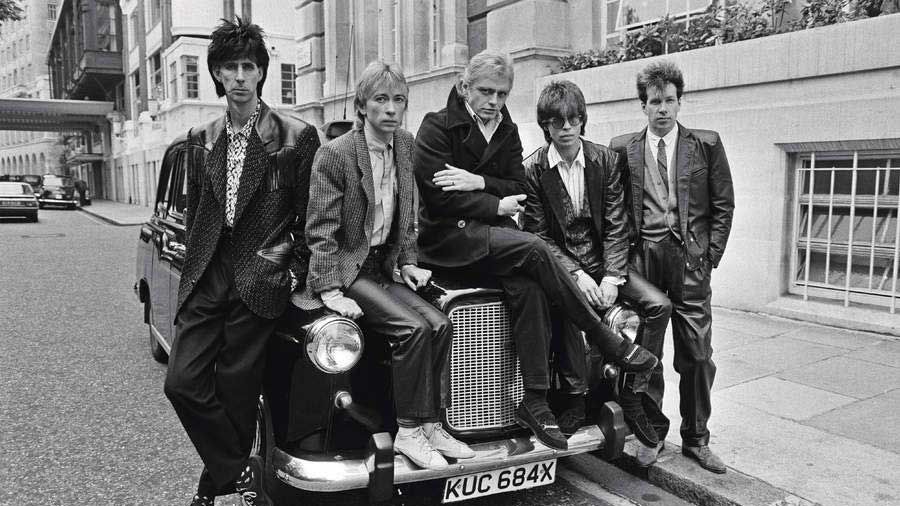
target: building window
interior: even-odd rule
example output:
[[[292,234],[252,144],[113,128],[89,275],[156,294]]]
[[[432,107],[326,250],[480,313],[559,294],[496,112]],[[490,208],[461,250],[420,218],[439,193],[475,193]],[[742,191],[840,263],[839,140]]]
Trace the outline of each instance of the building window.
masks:
[[[152,29],[159,21],[161,17],[161,0],[149,0],[149,20],[148,27]]]
[[[894,313],[898,304],[898,263],[900,253],[900,151],[801,152],[795,177],[793,207],[794,214],[791,257],[791,292],[803,295],[843,299],[845,306],[852,302],[889,306]]]
[[[116,27],[116,5],[112,3],[101,3],[97,3],[97,38],[98,50],[114,52],[118,50]]]
[[[129,20],[129,43],[130,47],[134,48],[137,44],[139,31],[139,20],[137,12],[135,12],[130,15]]]
[[[295,104],[296,96],[295,71],[295,64],[281,64],[281,96],[282,104]]]
[[[657,22],[667,15],[678,21],[689,22],[690,17],[700,14],[711,4],[712,0],[607,0],[607,35],[608,39],[618,40],[622,32],[638,29],[646,25]]]
[[[48,18],[51,22],[56,20],[57,12],[57,4],[55,3],[48,3]]]
[[[186,55],[181,57],[182,61],[182,78],[184,85],[186,99],[195,99],[199,98],[198,60],[197,56],[190,56]]]
[[[149,79],[150,83],[149,94],[150,99],[154,99],[161,100],[165,98],[165,93],[163,83],[163,72],[160,53],[156,51],[149,59]]]
[[[133,103],[135,107],[135,112],[134,116],[137,117],[138,114],[145,109],[141,96],[141,91],[140,72],[136,71],[131,74],[132,90]]]
[[[172,102],[176,102],[178,99],[178,82],[177,65],[177,61],[173,61],[169,63],[169,97]]]

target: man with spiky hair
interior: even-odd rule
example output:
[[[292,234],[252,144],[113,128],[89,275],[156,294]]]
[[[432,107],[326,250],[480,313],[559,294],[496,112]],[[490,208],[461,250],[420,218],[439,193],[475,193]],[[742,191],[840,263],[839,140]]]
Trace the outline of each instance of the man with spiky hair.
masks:
[[[682,452],[699,463],[703,468],[716,473],[725,473],[726,466],[708,447],[710,435],[707,425],[711,410],[711,389],[716,369],[711,357],[711,273],[722,258],[730,232],[734,208],[734,195],[731,174],[723,145],[718,133],[709,130],[689,129],[676,122],[684,89],[684,78],[677,66],[667,60],[648,64],[637,76],[637,93],[649,124],[642,131],[613,138],[609,146],[619,154],[619,167],[626,181],[628,207],[630,212],[633,268],[668,296],[671,301],[675,369],[679,374]],[[660,413],[647,413],[660,441],[664,441],[669,425],[668,419]],[[657,375],[647,392],[661,400],[663,389],[662,375]]]
[[[537,103],[537,120],[547,142],[524,161],[527,189],[524,229],[544,239],[564,267],[572,274],[585,297],[597,311],[608,308],[620,297],[640,312],[645,320],[636,341],[654,354],[660,354],[671,309],[669,299],[639,274],[628,268],[627,211],[625,207],[620,169],[616,165],[617,155],[605,146],[595,144],[583,138],[588,115],[582,91],[572,81],[553,81],[542,90]],[[656,460],[660,443],[657,434],[648,424],[643,404],[656,401],[645,394],[652,374],[661,374],[661,370],[655,369],[636,374],[625,374],[619,399],[624,411],[626,422],[641,443],[637,452],[638,463],[645,467]],[[575,349],[558,355],[562,380],[571,396],[568,409],[560,418],[560,425],[571,432],[584,422],[585,364]],[[562,344],[577,342],[571,338],[563,338]],[[565,332],[576,330],[565,324]]]
[[[208,50],[208,65],[218,95],[227,99],[225,115],[190,132],[182,148],[194,163],[187,175],[187,203],[185,213],[186,254],[179,287],[175,339],[171,350],[165,392],[205,465],[191,506],[213,506],[216,495],[236,491],[248,506],[271,504],[262,486],[262,463],[259,457],[248,457],[255,432],[257,402],[261,388],[266,345],[297,281],[305,275],[303,234],[310,168],[319,143],[315,127],[270,109],[260,98],[270,62],[261,27],[238,19],[234,22],[225,20],[213,31]]]

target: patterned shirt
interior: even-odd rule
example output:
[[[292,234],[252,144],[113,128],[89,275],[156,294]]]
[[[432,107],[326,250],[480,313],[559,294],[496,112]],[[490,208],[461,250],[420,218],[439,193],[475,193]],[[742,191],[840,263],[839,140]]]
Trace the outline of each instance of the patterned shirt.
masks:
[[[558,171],[572,204],[575,215],[580,217],[584,199],[584,170],[585,164],[584,151],[580,145],[576,156],[571,164],[562,157],[556,148],[555,144],[551,143],[548,152],[548,163],[551,168],[555,167]]]
[[[234,218],[238,189],[245,158],[247,145],[251,134],[259,117],[261,101],[258,99],[255,111],[239,131],[235,132],[231,119],[230,111],[226,111],[226,133],[228,137],[227,160],[227,175],[225,221],[227,226],[234,227]]]

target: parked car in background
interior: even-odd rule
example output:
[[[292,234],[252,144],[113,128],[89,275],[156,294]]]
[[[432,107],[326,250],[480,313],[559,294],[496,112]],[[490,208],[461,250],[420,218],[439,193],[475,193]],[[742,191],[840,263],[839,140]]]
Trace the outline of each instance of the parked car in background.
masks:
[[[266,462],[265,485],[276,504],[295,504],[299,494],[310,504],[318,503],[310,494],[366,489],[371,501],[390,499],[397,485],[435,480],[442,488],[442,503],[550,484],[556,479],[556,458],[597,450],[608,460],[621,455],[626,431],[620,406],[607,398],[592,397],[588,409],[589,423],[570,438],[568,451],[558,451],[545,446],[516,424],[514,413],[524,391],[502,291],[479,280],[468,280],[435,271],[434,281],[421,294],[453,321],[454,333],[451,361],[451,393],[454,405],[441,416],[445,429],[474,448],[477,456],[439,470],[424,470],[394,452],[392,433],[396,430],[390,368],[390,353],[386,339],[364,337],[368,330],[353,321],[323,309],[309,313],[289,304],[269,345],[268,363],[259,405],[257,431],[252,451]],[[181,138],[166,151],[160,170],[155,205],[149,220],[141,226],[138,240],[135,291],[143,306],[143,318],[148,327],[149,348],[154,360],[166,362],[175,334],[174,314],[185,253],[185,175],[203,163],[208,149]],[[633,338],[641,321],[632,310],[618,306],[607,323]],[[591,360],[592,382],[609,385],[618,372],[597,353],[586,353],[585,360]],[[608,388],[592,388],[592,392],[607,392]]]
[[[38,222],[38,202],[30,185],[22,182],[0,182],[0,217],[23,217],[32,222]]]
[[[0,181],[19,182],[24,182],[30,185],[35,196],[40,197],[43,179],[42,176],[34,174],[9,174],[7,175],[0,176]]]
[[[43,176],[43,184],[41,192],[38,198],[41,207],[50,206],[62,206],[73,209],[77,208],[80,204],[76,191],[75,183],[73,178],[69,176],[49,175]]]

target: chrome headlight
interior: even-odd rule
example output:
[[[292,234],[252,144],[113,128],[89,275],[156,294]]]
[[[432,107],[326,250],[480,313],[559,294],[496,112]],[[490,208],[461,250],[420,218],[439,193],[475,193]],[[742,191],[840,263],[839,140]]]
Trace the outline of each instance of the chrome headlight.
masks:
[[[641,317],[631,308],[618,304],[613,304],[605,313],[603,317],[603,321],[612,331],[618,335],[622,335],[633,342],[637,339],[638,334],[641,323]]]
[[[363,350],[363,340],[361,328],[352,320],[338,315],[327,315],[318,319],[309,326],[305,338],[305,348],[310,361],[321,371],[330,374],[335,374],[345,372],[351,369],[361,358]]]

